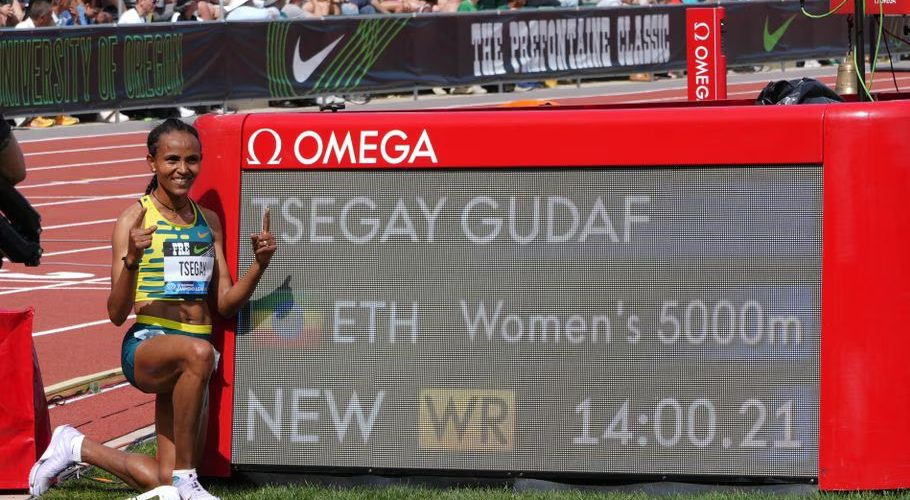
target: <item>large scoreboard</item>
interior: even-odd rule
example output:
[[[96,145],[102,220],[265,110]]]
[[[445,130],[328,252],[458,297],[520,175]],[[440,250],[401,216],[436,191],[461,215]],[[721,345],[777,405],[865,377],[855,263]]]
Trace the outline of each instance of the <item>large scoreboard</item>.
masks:
[[[205,165],[194,194],[224,214],[232,272],[243,273],[254,257],[245,235],[258,231],[267,208],[279,249],[248,306],[224,330],[225,369],[214,381],[218,413],[213,450],[234,469],[502,475],[785,478],[843,488],[836,468],[825,467],[826,449],[845,468],[839,447],[860,438],[836,406],[868,400],[854,390],[888,363],[859,374],[847,359],[892,355],[856,352],[854,336],[879,336],[882,346],[905,346],[902,322],[883,320],[883,331],[861,318],[877,314],[864,308],[874,296],[880,311],[908,295],[899,284],[910,275],[895,246],[907,245],[906,220],[889,227],[887,195],[910,189],[910,175],[886,151],[873,150],[880,158],[837,159],[829,153],[849,146],[837,139],[836,114],[847,124],[871,113],[883,128],[865,140],[889,142],[889,122],[910,119],[908,102],[832,106],[510,110],[272,115],[202,118]],[[803,141],[770,148],[766,130],[800,129]],[[890,266],[894,280],[880,281],[875,269]],[[868,261],[865,273],[852,268],[857,258]]]

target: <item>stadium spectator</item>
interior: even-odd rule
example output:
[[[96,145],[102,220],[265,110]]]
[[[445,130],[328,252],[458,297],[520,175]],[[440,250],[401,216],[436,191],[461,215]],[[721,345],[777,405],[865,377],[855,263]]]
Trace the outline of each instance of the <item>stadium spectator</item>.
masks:
[[[86,14],[89,19],[90,24],[111,24],[116,23],[120,11],[115,1],[111,0],[85,0],[89,2],[86,6]]]
[[[12,132],[9,124],[0,113],[0,174],[13,185],[23,181],[26,177],[25,163],[24,156]]]
[[[500,10],[520,10],[526,7],[526,0],[508,0],[506,3],[497,7]]]
[[[443,13],[447,13],[456,12],[459,6],[460,6],[461,0],[437,0],[437,12]]]
[[[357,14],[368,15],[375,14],[382,11],[379,10],[380,0],[348,0],[340,4],[341,13],[347,15],[359,15]]]
[[[12,27],[16,26],[26,18],[25,14],[21,4],[18,0],[2,0],[0,3],[0,28],[7,27]]]
[[[174,3],[173,12],[170,22],[189,22],[208,21],[215,20],[217,14],[212,5],[207,0],[178,0]]]
[[[409,4],[408,0],[380,0],[380,5],[382,8],[381,12],[392,14],[403,13],[409,12]]]
[[[124,12],[119,18],[118,25],[141,24],[148,22],[148,18],[154,12],[155,5],[153,0],[137,0],[134,7]]]
[[[83,14],[87,24],[98,24],[97,18],[98,14],[102,11],[101,4],[100,0],[87,0],[89,1],[78,0],[83,6]]]
[[[197,11],[196,16],[198,20],[205,21],[211,21],[219,19],[221,15],[219,9],[219,7],[206,0],[197,1]]]
[[[650,0],[601,0],[595,5],[598,7],[608,7],[631,6],[641,6],[650,5]]]
[[[178,0],[174,5],[173,13],[170,19],[171,22],[194,22],[198,21],[196,16],[197,8],[197,0]]]
[[[461,0],[456,10],[458,12],[478,12],[477,4],[478,0]]]
[[[289,19],[312,17],[308,12],[302,8],[307,0],[289,0],[285,6],[281,9],[282,13]]]
[[[561,0],[526,0],[525,4],[525,8],[557,8],[561,7]]]
[[[268,9],[255,6],[253,0],[232,0],[224,6],[227,21],[258,21],[256,20],[266,21],[279,19],[275,9]]]
[[[324,17],[333,16],[341,14],[340,0],[309,0],[303,5],[303,9],[309,17]]]
[[[16,25],[16,29],[33,29],[37,27],[49,27],[55,25],[53,15],[52,6],[49,0],[32,0],[30,3],[27,17],[23,21]]]
[[[189,22],[212,21],[218,19],[219,15],[216,7],[206,0],[176,0],[173,5],[173,11],[169,20],[172,22]]]
[[[207,411],[207,386],[218,362],[218,354],[210,342],[213,316],[233,317],[249,300],[277,248],[269,229],[269,212],[264,213],[261,231],[250,236],[254,258],[244,275],[233,284],[223,252],[223,227],[216,213],[190,200],[188,193],[201,167],[201,148],[196,130],[177,119],[168,119],[149,133],[147,162],[154,175],[145,196],[125,209],[115,223],[112,244],[111,288],[107,305],[110,320],[119,327],[133,312],[138,316],[123,338],[122,355],[123,371],[130,383],[142,391],[156,395],[155,419],[157,438],[157,458],[142,454],[132,454],[102,445],[68,425],[56,427],[47,450],[35,464],[29,474],[30,493],[38,497],[47,491],[53,478],[69,466],[80,461],[105,469],[136,489],[147,491],[163,484],[176,486],[182,500],[217,500],[200,485],[196,472]],[[169,271],[194,264],[196,272],[193,278]]]
[[[74,0],[54,0],[52,5],[54,14],[55,24],[58,26],[71,26],[80,24],[82,19],[79,15],[77,2]]]
[[[254,4],[258,7],[264,8],[267,10],[269,10],[274,19],[287,19],[287,17],[282,10],[287,0],[254,0]],[[259,2],[263,2],[260,7]]]
[[[438,4],[438,0],[410,0],[408,3],[408,12],[419,13],[428,13],[439,12],[440,8]]]

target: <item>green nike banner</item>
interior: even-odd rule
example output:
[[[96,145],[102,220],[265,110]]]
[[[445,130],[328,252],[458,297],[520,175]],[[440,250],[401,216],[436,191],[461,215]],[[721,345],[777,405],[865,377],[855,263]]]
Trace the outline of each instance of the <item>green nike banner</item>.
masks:
[[[268,88],[268,96],[277,98],[300,97],[317,94],[336,94],[486,83],[523,81],[576,76],[598,76],[684,68],[685,64],[684,7],[657,7],[645,9],[536,10],[468,15],[391,16],[362,18],[342,18],[320,23],[304,22],[246,23],[242,35],[230,37],[232,59],[230,69],[231,76],[244,75],[244,85],[232,87],[230,99],[258,97],[262,87]]]
[[[759,10],[753,3],[725,3],[727,28],[724,40],[724,46],[728,60],[738,64],[750,64],[773,61],[843,57],[847,49],[849,36],[846,16],[834,15],[820,19],[809,18],[801,12],[799,2],[762,3]],[[810,0],[805,2],[805,9],[812,14],[822,14],[831,9],[827,0]]]

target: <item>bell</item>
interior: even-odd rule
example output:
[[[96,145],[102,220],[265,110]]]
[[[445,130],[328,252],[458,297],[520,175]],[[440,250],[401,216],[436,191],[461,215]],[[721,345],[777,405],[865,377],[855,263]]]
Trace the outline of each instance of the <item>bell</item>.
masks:
[[[840,95],[853,94],[857,94],[857,78],[853,58],[853,51],[848,51],[843,61],[838,65],[837,72],[835,92]]]

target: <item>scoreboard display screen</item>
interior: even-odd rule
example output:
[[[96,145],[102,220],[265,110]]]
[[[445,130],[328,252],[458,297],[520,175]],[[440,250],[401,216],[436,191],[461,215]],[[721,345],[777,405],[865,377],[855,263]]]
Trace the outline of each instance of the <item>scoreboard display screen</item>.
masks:
[[[822,253],[822,165],[586,168],[577,167],[402,169],[245,170],[240,174],[239,235],[259,232],[266,207],[280,248],[237,324],[231,463],[307,468],[660,475],[817,477],[819,470],[819,365]],[[246,269],[254,258],[248,242],[240,239],[238,269]]]

